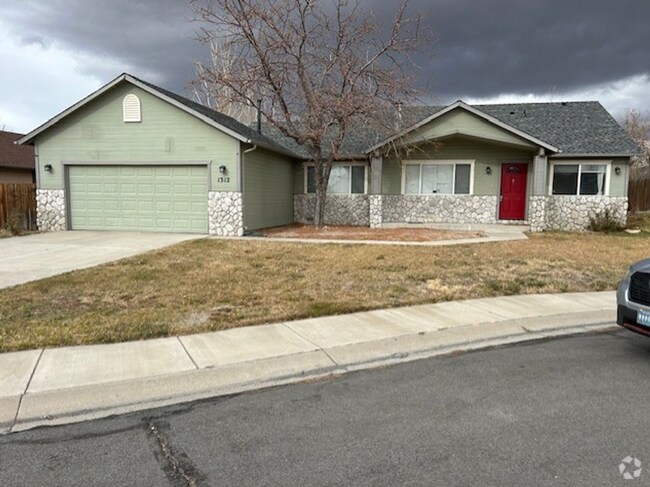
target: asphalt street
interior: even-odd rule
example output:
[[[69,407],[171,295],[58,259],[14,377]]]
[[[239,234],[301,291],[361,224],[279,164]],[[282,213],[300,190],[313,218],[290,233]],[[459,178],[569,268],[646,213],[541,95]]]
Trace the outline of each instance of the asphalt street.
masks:
[[[0,486],[174,485],[223,486],[306,486],[310,485],[359,486],[501,486],[505,485],[548,486],[650,485],[650,415],[646,414],[650,398],[650,340],[623,330],[610,333],[574,336],[447,356],[351,374],[325,381],[305,383],[66,426],[37,429],[0,437]]]

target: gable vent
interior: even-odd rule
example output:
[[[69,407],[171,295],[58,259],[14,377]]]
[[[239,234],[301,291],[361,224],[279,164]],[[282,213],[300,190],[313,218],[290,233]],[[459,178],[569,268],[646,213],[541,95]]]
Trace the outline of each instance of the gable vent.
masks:
[[[133,94],[129,94],[124,97],[123,102],[123,122],[141,122],[141,107],[139,98]]]

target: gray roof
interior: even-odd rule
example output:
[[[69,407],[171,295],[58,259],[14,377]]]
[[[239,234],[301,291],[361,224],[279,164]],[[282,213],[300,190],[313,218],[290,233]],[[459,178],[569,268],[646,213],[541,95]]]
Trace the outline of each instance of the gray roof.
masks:
[[[396,110],[385,110],[385,116],[381,117],[384,127],[376,128],[360,121],[346,135],[338,158],[364,158],[367,151],[406,130],[420,125],[440,110],[467,109],[478,115],[484,114],[487,121],[506,129],[510,128],[516,134],[553,151],[558,149],[562,155],[624,156],[640,154],[640,150],[628,137],[623,129],[598,102],[571,102],[482,105],[467,105],[460,101],[448,106],[421,106],[403,107],[399,117]],[[117,84],[126,80],[152,92],[156,92],[172,103],[239,139],[292,157],[309,158],[309,152],[269,124],[264,124],[261,132],[226,115],[172,92],[124,73],[112,81],[43,124],[19,140],[19,144],[33,144],[36,136]],[[325,152],[329,144],[327,138],[322,143]],[[337,136],[337,130],[333,128],[329,137]]]
[[[581,155],[631,155],[639,153],[639,149],[629,138],[623,129],[598,101],[583,102],[531,103],[480,105],[470,105],[482,112],[518,130],[560,149],[562,154]],[[390,130],[384,129],[379,130],[361,127],[355,127],[343,143],[342,153],[350,157],[361,157],[367,149],[393,135]],[[408,128],[444,109],[446,106],[415,106],[403,108],[401,127]],[[285,137],[274,127],[269,124],[264,124],[262,132],[302,157],[308,157],[307,152],[292,140]]]
[[[601,154],[605,155],[620,154],[636,154],[640,149],[632,142],[623,129],[598,101],[580,102],[535,103],[490,105],[474,105],[474,107],[495,118],[509,125],[559,148],[564,154]]]
[[[359,123],[354,129],[349,131],[341,149],[342,157],[347,158],[366,158],[365,152],[370,146],[379,142],[391,134],[386,130],[379,131],[375,128],[368,128]],[[300,145],[294,140],[284,135],[276,127],[269,123],[263,123],[262,128],[262,133],[267,136],[275,140],[296,154],[303,158],[310,158],[309,153],[305,147]],[[323,146],[327,147],[327,142],[336,134],[332,129],[332,134],[325,138]]]

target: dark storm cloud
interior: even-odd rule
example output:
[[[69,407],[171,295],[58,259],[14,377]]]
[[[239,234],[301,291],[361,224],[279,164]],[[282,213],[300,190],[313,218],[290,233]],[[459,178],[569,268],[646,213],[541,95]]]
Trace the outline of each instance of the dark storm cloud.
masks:
[[[532,93],[567,92],[587,86],[616,80],[639,74],[650,73],[650,50],[648,46],[648,21],[650,17],[650,0],[496,0],[492,1],[472,0],[411,0],[411,8],[424,14],[426,24],[431,27],[435,41],[433,48],[434,59],[427,62],[422,77],[431,83],[431,91],[440,98],[479,97],[493,96],[502,93]],[[385,1],[388,9],[393,8],[393,2]]]
[[[98,57],[100,61],[84,67],[79,67],[81,71],[96,75],[103,81],[107,81],[119,74],[115,70],[115,62],[136,75],[156,76],[160,82],[177,91],[183,92],[185,85],[194,73],[193,63],[201,57],[203,49],[198,43],[192,40],[195,25],[187,21],[189,14],[184,0],[46,0],[9,0],[9,5],[3,5],[3,12],[0,16],[9,23],[15,34],[24,43],[54,44],[67,50]]]
[[[650,52],[647,33],[650,16],[650,0],[411,0],[411,10],[421,11],[436,40],[432,47],[433,60],[421,58],[421,80],[437,98],[444,101],[464,97],[486,97],[506,93],[559,93],[650,72]],[[5,0],[2,17],[11,23],[17,39],[46,46],[53,43],[71,50],[116,60],[135,74],[156,75],[158,82],[171,89],[182,92],[194,73],[193,63],[204,55],[205,49],[190,38],[196,25],[188,22],[189,13],[184,0],[40,0]],[[397,0],[368,0],[366,4],[377,13],[378,18],[391,18]],[[87,66],[86,70],[106,81],[116,75],[114,64],[103,66],[101,62]]]

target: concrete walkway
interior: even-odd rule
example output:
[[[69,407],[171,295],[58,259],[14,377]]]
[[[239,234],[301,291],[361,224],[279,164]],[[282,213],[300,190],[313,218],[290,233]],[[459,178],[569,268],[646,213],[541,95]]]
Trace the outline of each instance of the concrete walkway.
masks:
[[[124,232],[73,231],[34,234],[21,237],[0,239],[0,289],[80,269],[98,265],[179,243],[183,241],[206,237],[202,235]]]
[[[236,237],[212,237],[223,239],[235,239],[269,241],[288,243],[335,244],[385,245],[414,246],[423,246],[430,247],[497,242],[528,239],[525,233],[530,231],[530,227],[525,225],[493,224],[423,224],[385,223],[383,228],[429,228],[445,230],[466,231],[480,231],[486,235],[482,237],[417,242],[413,241],[367,240],[333,239],[299,238],[277,237],[258,237],[254,236]]]
[[[220,332],[115,344],[59,348],[0,354],[0,432],[16,431],[40,425],[65,423],[276,385],[343,374],[351,371],[469,349],[572,333],[610,329],[615,321],[615,296],[613,292],[519,296],[471,300],[375,311],[234,329]]]

